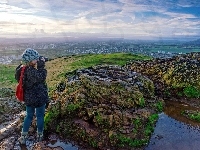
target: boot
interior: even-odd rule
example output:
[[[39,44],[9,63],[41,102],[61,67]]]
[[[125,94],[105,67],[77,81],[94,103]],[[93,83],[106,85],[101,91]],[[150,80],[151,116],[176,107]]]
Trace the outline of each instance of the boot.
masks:
[[[41,142],[43,139],[43,133],[41,132],[37,132],[37,142]]]
[[[21,137],[19,139],[20,144],[26,144],[26,140],[27,138],[28,132],[21,132]]]

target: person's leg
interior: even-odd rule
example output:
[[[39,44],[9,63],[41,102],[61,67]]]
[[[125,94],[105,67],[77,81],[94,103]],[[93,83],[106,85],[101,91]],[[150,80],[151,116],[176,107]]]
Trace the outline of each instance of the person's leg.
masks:
[[[41,141],[43,137],[44,123],[44,117],[45,109],[45,105],[42,106],[37,108],[36,109],[37,124],[37,137],[38,141]]]
[[[21,136],[19,140],[21,143],[21,144],[25,144],[27,136],[29,129],[30,126],[32,121],[35,110],[35,108],[33,107],[26,106],[26,118],[25,116],[22,130]]]
[[[31,124],[35,111],[35,108],[34,107],[26,106],[26,116],[24,120],[22,132],[28,132],[29,130],[29,128]]]

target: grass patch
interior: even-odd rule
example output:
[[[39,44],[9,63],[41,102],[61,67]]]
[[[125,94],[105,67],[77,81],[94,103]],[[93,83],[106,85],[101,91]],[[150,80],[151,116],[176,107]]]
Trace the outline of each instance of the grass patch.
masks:
[[[0,64],[0,72],[1,70],[0,77],[0,85],[1,89],[2,87],[6,88],[10,88],[14,89],[17,82],[15,79],[15,70],[16,66],[14,65],[8,65]]]
[[[77,61],[71,64],[76,68],[81,66],[84,68],[86,68],[94,65],[103,64],[118,65],[122,66],[126,64],[128,61],[133,60],[148,60],[151,58],[146,56],[140,55],[136,55],[129,53],[115,53],[111,54],[91,54],[87,55],[79,56],[76,58],[81,58],[81,61]]]

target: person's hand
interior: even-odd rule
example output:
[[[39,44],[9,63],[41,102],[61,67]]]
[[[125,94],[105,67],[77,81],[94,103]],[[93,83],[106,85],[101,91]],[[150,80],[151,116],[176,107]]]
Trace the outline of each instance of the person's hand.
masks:
[[[39,60],[41,60],[45,62],[45,58],[42,56],[41,57],[40,55]]]
[[[40,56],[38,61],[37,62],[37,68],[40,69],[45,67],[45,60],[43,56]]]

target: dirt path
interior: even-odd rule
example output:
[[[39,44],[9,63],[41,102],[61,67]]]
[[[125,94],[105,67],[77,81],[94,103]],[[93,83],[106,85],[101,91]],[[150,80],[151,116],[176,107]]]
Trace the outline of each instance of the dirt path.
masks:
[[[36,132],[35,127],[36,123],[34,122],[37,120],[34,120],[30,129],[30,132],[26,145],[22,145],[18,142],[19,136],[20,138],[20,133],[22,126],[22,122],[25,115],[24,106],[15,99],[11,98],[0,98],[0,126],[0,149],[3,150],[60,150],[64,149],[63,150],[67,149],[74,150],[79,149],[70,143],[62,142],[56,134],[51,134],[46,137],[45,138],[42,142],[37,142],[35,141],[36,137]]]
[[[18,139],[20,136],[21,123],[21,119],[25,114],[25,112],[23,110],[21,113],[15,116],[15,119],[5,122],[0,125],[0,149],[3,150],[38,150],[62,150],[68,149],[72,150],[76,150],[78,148],[69,143],[63,142],[62,142],[56,134],[51,134],[47,137],[41,142],[37,142],[35,141],[36,137],[36,134],[33,127],[31,127],[29,136],[27,140],[26,145],[20,145],[19,141],[18,143]]]

